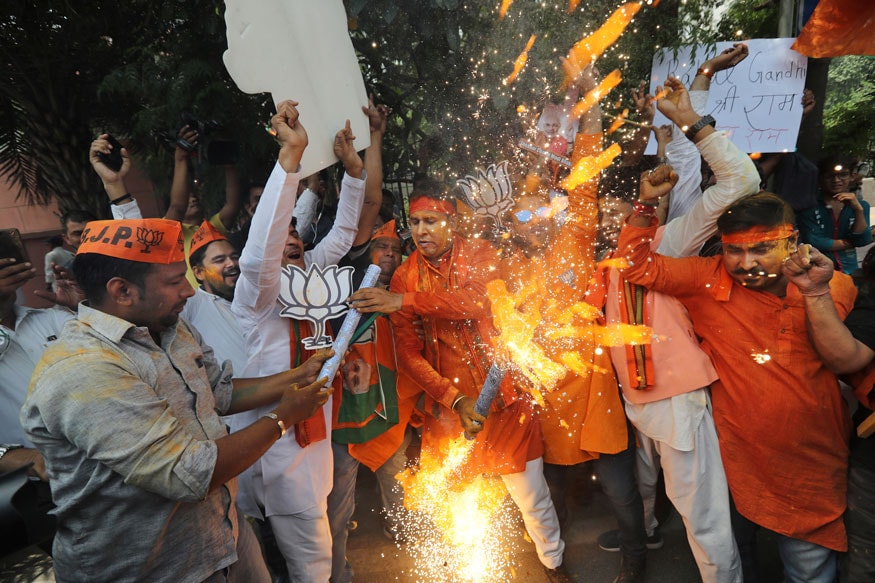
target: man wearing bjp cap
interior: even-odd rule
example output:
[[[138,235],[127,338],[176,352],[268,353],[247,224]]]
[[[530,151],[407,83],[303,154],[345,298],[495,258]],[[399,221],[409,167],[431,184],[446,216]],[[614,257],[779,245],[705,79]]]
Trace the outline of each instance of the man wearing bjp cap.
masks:
[[[179,316],[193,292],[187,279],[180,223],[162,219],[94,221],[87,224],[72,270],[86,297],[75,320],[68,322],[60,339],[48,348],[36,368],[20,419],[30,439],[45,458],[59,527],[52,550],[57,581],[90,580],[137,581],[271,580],[250,527],[236,512],[236,476],[255,461],[295,423],[307,417],[326,401],[325,379],[314,380],[325,358],[315,358],[301,367],[258,379],[233,379],[229,363],[219,364],[196,330]],[[239,432],[229,435],[219,416],[274,402],[278,403],[272,411]]]
[[[182,317],[194,325],[214,351],[219,362],[231,360],[236,375],[242,374],[247,363],[246,340],[236,318],[231,311],[231,305],[237,280],[239,276],[239,253],[214,225],[205,220],[193,236],[189,253],[189,265],[199,285],[194,294],[187,302]]]
[[[690,313],[695,331],[720,378],[712,384],[713,415],[730,492],[734,504],[732,521],[746,581],[757,581],[755,536],[759,528],[775,532],[788,581],[833,581],[836,576],[836,554],[848,548],[842,518],[846,505],[849,416],[836,376],[825,366],[808,335],[804,301],[807,292],[788,280],[781,269],[785,261],[799,252],[792,208],[774,194],[762,192],[741,198],[726,209],[716,222],[722,237],[723,255],[714,257],[670,258],[652,252],[650,243],[658,226],[649,214],[633,214],[621,233],[618,251],[630,260],[631,266],[622,273],[628,281],[677,297]],[[835,274],[828,290],[842,320],[853,307],[856,291],[850,276]],[[643,204],[652,203],[664,190],[644,179],[639,197]]]
[[[426,394],[426,417],[423,433],[423,457],[442,459],[449,442],[464,433],[477,434],[465,465],[468,475],[484,473],[500,474],[520,510],[539,557],[551,581],[571,581],[563,562],[564,544],[561,538],[558,520],[543,473],[543,444],[530,397],[517,391],[507,375],[486,418],[474,411],[474,404],[494,359],[491,340],[495,336],[486,289],[487,282],[497,277],[498,252],[487,242],[475,239],[465,239],[454,232],[456,210],[454,202],[439,194],[413,194],[409,207],[411,233],[416,249],[394,274],[389,290],[362,290],[350,297],[359,311],[389,313],[394,330],[399,371],[412,378]],[[424,341],[417,333],[413,322],[421,319]]]

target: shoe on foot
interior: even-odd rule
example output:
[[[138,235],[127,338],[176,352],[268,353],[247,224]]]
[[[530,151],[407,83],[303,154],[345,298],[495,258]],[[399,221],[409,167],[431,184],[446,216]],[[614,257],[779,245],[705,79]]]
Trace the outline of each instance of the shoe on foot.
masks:
[[[613,583],[642,583],[644,579],[644,573],[646,569],[646,558],[636,559],[632,559],[624,556],[622,559],[620,574],[614,579]]]
[[[620,530],[611,530],[603,533],[598,537],[597,542],[600,549],[609,552],[618,552],[621,550],[620,543]],[[646,542],[647,549],[652,550],[656,550],[663,547],[664,541],[657,527],[652,535],[647,537]]]
[[[558,566],[558,567],[551,569],[544,566],[544,570],[548,578],[551,583],[575,583],[575,580],[571,576],[564,563]]]

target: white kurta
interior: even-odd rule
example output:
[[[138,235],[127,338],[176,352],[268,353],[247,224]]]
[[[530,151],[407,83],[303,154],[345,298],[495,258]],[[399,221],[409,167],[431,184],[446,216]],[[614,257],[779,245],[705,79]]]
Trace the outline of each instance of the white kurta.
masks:
[[[246,341],[236,318],[231,311],[231,302],[221,297],[205,291],[201,288],[197,288],[194,296],[188,299],[181,316],[192,324],[202,336],[205,343],[213,349],[217,362],[231,361],[235,377],[242,378],[247,362]]]
[[[238,321],[247,343],[248,362],[241,377],[258,377],[277,373],[290,368],[290,320],[280,316],[279,294],[282,257],[295,204],[300,173],[286,173],[278,163],[271,174],[253,218],[249,238],[240,259],[241,274],[236,287],[232,310]],[[265,515],[297,514],[324,503],[332,487],[333,462],[330,438],[301,448],[297,443],[292,429],[287,434],[273,445],[260,460],[240,476],[240,507],[249,515],[260,517],[261,513],[254,503],[252,479],[263,480]],[[364,194],[364,176],[357,180],[345,174],[342,184],[335,223],[328,235],[312,250],[304,253],[305,264],[333,265],[349,250],[356,235]],[[246,427],[273,409],[273,405],[233,416],[232,430]],[[331,400],[322,408],[329,432],[331,425]]]

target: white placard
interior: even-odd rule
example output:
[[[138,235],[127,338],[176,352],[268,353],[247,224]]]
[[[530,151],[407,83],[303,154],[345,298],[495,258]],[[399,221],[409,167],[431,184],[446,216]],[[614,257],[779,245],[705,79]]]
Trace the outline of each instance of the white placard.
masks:
[[[807,58],[790,48],[795,38],[778,39],[757,39],[743,41],[749,47],[749,56],[735,67],[715,74],[712,79],[706,112],[716,119],[718,130],[726,131],[734,143],[745,152],[777,152],[794,150],[801,120],[802,109],[801,102],[808,66]],[[688,88],[699,66],[714,55],[732,46],[733,42],[718,42],[715,47],[698,46],[693,59],[691,46],[682,46],[676,57],[670,49],[662,49],[654,55],[650,85],[651,95],[670,76],[678,77]],[[656,151],[656,141],[652,134],[645,153],[653,155]],[[658,110],[654,123],[658,125],[670,123]]]
[[[300,121],[308,132],[309,143],[302,160],[302,174],[306,176],[337,162],[333,149],[334,134],[344,127],[345,119],[350,119],[356,140],[355,148],[360,151],[369,145],[369,124],[360,107],[367,105],[367,96],[355,53],[347,29],[347,17],[341,0],[226,0],[225,18],[228,47],[223,56],[226,68],[240,90],[249,93],[270,92],[275,104],[287,99],[299,101]]]

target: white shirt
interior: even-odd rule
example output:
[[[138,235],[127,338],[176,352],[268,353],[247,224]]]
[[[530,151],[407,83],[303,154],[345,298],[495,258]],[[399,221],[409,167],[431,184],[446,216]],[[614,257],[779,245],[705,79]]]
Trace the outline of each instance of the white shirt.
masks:
[[[0,325],[0,444],[19,444],[29,447],[34,447],[26,437],[19,421],[19,413],[27,395],[29,385],[32,374],[46,347],[58,338],[65,323],[75,318],[75,314],[63,308],[37,309],[14,305],[13,310],[16,318],[15,331]]]
[[[290,319],[279,316],[280,306],[277,300],[280,290],[282,257],[292,217],[300,174],[286,172],[276,163],[252,220],[250,236],[240,258],[241,274],[236,286],[232,308],[247,342],[248,363],[242,377],[259,377],[288,370],[291,364],[290,341]],[[296,514],[324,503],[332,487],[333,457],[330,443],[331,403],[330,399],[323,409],[329,438],[302,448],[296,442],[293,429],[280,439],[249,469],[240,476],[239,482],[241,495],[237,502],[247,514],[258,517],[262,514],[254,504],[251,490],[253,476],[262,475],[266,516]],[[316,264],[320,266],[335,264],[346,254],[355,238],[364,197],[364,174],[360,180],[344,175],[335,222],[331,230],[319,244],[304,255],[305,265]],[[235,415],[232,419],[232,431],[247,426],[273,409],[272,405]]]
[[[181,316],[192,324],[196,328],[203,338],[205,343],[213,349],[217,361],[221,364],[225,361],[231,361],[235,377],[241,377],[247,363],[246,341],[236,318],[231,311],[231,302],[219,296],[207,292],[201,288],[197,288],[194,296],[188,299]]]
[[[687,146],[668,151],[669,161],[681,179],[671,194],[673,204],[677,193],[687,212],[666,224],[656,251],[661,254],[674,257],[683,257],[696,255],[704,242],[717,232],[716,221],[724,209],[740,198],[758,191],[759,176],[751,159],[720,132],[715,132],[695,145],[714,172],[718,181],[699,196],[700,159],[698,155],[692,157]],[[691,451],[695,442],[695,432],[710,401],[703,387],[664,399],[637,405],[626,400],[625,408],[628,417],[635,427],[650,437],[664,442],[681,451]],[[669,369],[682,379],[684,363],[673,360],[666,361],[657,359],[658,351],[654,349],[654,372],[659,383],[660,372]],[[705,109],[708,91],[690,91],[691,102],[697,112]],[[610,349],[616,368],[626,367],[624,347]],[[673,141],[680,140],[689,141],[676,126]],[[697,344],[691,342],[688,350],[702,352]],[[673,336],[676,341],[684,341],[688,337],[678,334]],[[616,301],[616,292],[609,294],[609,301]],[[672,297],[665,297],[663,301],[680,302]],[[658,326],[654,326],[654,334],[663,334]],[[687,322],[690,329],[689,338],[693,338],[691,323]],[[679,151],[684,153],[680,156],[672,156]]]

